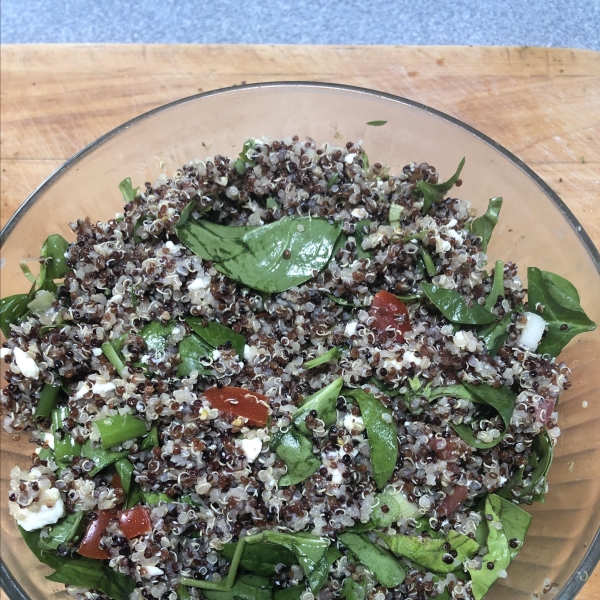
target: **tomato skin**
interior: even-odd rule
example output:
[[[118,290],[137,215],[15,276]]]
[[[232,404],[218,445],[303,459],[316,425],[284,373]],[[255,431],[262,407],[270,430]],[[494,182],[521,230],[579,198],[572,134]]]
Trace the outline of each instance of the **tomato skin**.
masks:
[[[396,340],[401,343],[404,339],[403,333],[409,331],[411,327],[408,318],[408,311],[406,305],[395,296],[387,291],[381,290],[375,294],[369,313],[375,319],[372,325],[375,330],[380,334],[384,333],[391,327],[397,331]],[[398,316],[404,317],[403,321],[398,320]]]
[[[266,425],[269,413],[269,399],[260,393],[252,392],[246,389],[227,386],[221,388],[211,388],[204,391],[205,395],[213,407],[223,412],[247,418],[254,425]]]
[[[128,540],[138,536],[152,531],[152,525],[149,511],[145,507],[139,506],[123,511],[119,512],[119,520],[120,528]]]
[[[99,544],[102,536],[102,532],[107,528],[111,520],[117,517],[116,513],[108,510],[99,510],[95,512],[97,518],[93,520],[89,523],[77,553],[89,558],[102,560],[110,558],[109,551],[101,549]]]
[[[443,516],[448,516],[455,512],[459,506],[467,499],[468,493],[468,488],[464,486],[454,486],[452,495],[446,495],[441,504],[438,510],[439,514]]]

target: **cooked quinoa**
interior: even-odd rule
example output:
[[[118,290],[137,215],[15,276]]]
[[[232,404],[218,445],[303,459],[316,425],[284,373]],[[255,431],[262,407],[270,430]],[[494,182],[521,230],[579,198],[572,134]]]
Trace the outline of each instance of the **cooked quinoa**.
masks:
[[[368,600],[470,599],[477,596],[464,571],[484,569],[485,544],[455,571],[440,575],[405,556],[395,557],[407,574],[399,585],[387,588],[339,538],[345,532],[362,531],[361,538],[384,549],[387,545],[368,525],[376,510],[387,515],[381,492],[403,500],[412,509],[376,529],[388,536],[442,537],[453,531],[474,540],[482,518],[482,499],[522,476],[504,499],[530,503],[546,491],[545,475],[534,482],[534,441],[542,434],[552,445],[560,434],[555,406],[561,393],[570,387],[567,365],[522,343],[531,312],[543,315],[543,306],[530,306],[515,263],[503,263],[502,290],[488,308],[496,320],[507,315],[504,343],[492,354],[478,327],[449,321],[423,293],[423,282],[460,294],[468,306],[483,305],[492,291],[495,271],[471,226],[476,214],[468,200],[444,197],[425,212],[418,182],[439,183],[436,168],[412,162],[395,175],[379,163],[370,164],[360,142],[340,148],[296,137],[280,141],[253,141],[240,159],[221,156],[189,162],[171,176],[143,184],[118,217],[105,223],[85,218],[70,225],[77,239],[66,248],[67,274],[49,302],[12,325],[2,350],[8,384],[1,393],[4,429],[15,438],[27,436],[38,449],[30,471],[12,470],[9,510],[18,520],[43,502],[60,517],[84,510],[83,529],[102,511],[116,511],[101,535],[100,549],[107,552],[110,567],[136,581],[130,600],[212,597],[204,588],[181,584],[181,579],[224,584],[231,564],[222,552],[223,546],[268,529],[284,533],[307,532],[339,549],[321,589],[311,591],[303,567],[280,563],[271,578],[274,591],[300,586],[300,600],[338,598],[347,579],[361,585]],[[271,295],[248,288],[190,250],[178,237],[179,217],[191,202],[191,218],[234,227],[262,226],[288,218],[313,217],[341,224],[343,240],[324,267],[305,282]],[[55,436],[95,448],[102,442],[96,421],[129,414],[157,431],[157,444],[145,444],[142,436],[113,446],[132,464],[132,480],[150,517],[152,530],[128,539],[117,516],[128,496],[113,464],[96,472],[94,457],[74,456],[59,466],[52,455]],[[279,485],[289,468],[273,441],[294,428],[294,415],[304,400],[341,378],[343,383],[331,424],[325,424],[315,409],[306,414],[304,435],[321,466],[295,485]],[[368,427],[350,390],[361,389],[381,402],[383,418],[397,430],[397,460],[383,488],[376,483]],[[245,339],[242,354],[229,342],[219,346],[182,377],[180,343],[194,333],[188,318],[222,324]],[[515,399],[508,429],[499,414],[483,416],[482,404],[448,394],[430,400],[432,390],[462,383],[510,390]],[[256,425],[248,418],[214,408],[205,391],[225,387],[240,388],[267,397],[269,423]],[[392,327],[378,332],[372,299],[383,290],[404,299],[408,315],[397,317],[403,333]],[[67,407],[57,429],[50,417],[33,418],[43,389],[48,385],[62,385],[57,407]],[[142,331],[151,323],[163,324],[168,332],[160,350],[150,349]],[[78,599],[107,598],[103,592],[68,584],[67,591]],[[81,535],[55,548],[57,556],[77,556]],[[119,370],[104,352],[107,342],[117,345],[123,368]],[[458,434],[466,424],[482,447],[476,448]],[[304,365],[335,348],[334,357],[309,369]],[[432,260],[424,269],[423,254]],[[521,544],[510,538],[511,549]]]

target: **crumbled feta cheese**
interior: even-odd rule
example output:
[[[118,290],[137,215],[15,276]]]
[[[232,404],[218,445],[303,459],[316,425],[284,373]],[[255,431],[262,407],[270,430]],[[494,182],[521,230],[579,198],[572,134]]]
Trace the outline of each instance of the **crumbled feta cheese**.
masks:
[[[445,240],[438,236],[434,237],[436,248],[436,253],[440,254],[444,254],[444,253],[449,251],[452,247],[450,243],[446,240]]]
[[[108,393],[114,390],[116,386],[111,382],[96,382],[91,389],[94,394],[99,394],[100,396],[104,396]]]
[[[188,284],[188,291],[193,292],[191,291],[205,290],[209,288],[211,280],[210,276],[205,273],[198,273],[197,278]]]
[[[218,361],[221,357],[222,356],[220,351],[216,349],[212,351],[212,360],[214,361]]]
[[[354,433],[360,433],[365,430],[365,425],[362,416],[355,416],[351,414],[347,414],[344,418],[344,426],[349,432]]]
[[[364,207],[360,207],[352,210],[351,215],[356,218],[360,219],[364,219],[367,218],[368,214],[365,208]]]
[[[44,440],[47,445],[53,450],[55,449],[54,442],[54,435],[51,433],[45,433],[44,436]]]
[[[102,355],[102,349],[100,348],[94,348],[93,347],[92,352],[95,355],[93,356],[97,356],[97,357]]]
[[[155,566],[148,565],[140,568],[140,576],[149,579],[156,576],[163,575],[165,571]]]
[[[345,157],[344,161],[348,164],[351,164],[354,160],[356,156],[356,153],[350,153]]]
[[[358,322],[357,321],[353,321],[348,323],[347,324],[344,331],[344,335],[349,338],[350,337],[354,335],[355,335],[358,324]]]
[[[329,473],[332,477],[331,483],[335,485],[339,485],[343,482],[343,478],[342,474],[338,468],[334,468],[336,469],[329,469]]]
[[[262,441],[256,437],[251,439],[243,439],[239,440],[239,446],[242,450],[246,457],[249,463],[254,462],[259,455],[262,449]]]
[[[16,365],[23,376],[32,379],[38,379],[39,375],[39,369],[34,360],[25,352],[19,348],[15,348],[13,351],[14,358],[16,359]]]
[[[77,399],[82,399],[90,390],[90,388],[87,382],[81,382],[74,396],[74,399],[79,400]]]
[[[27,531],[34,531],[55,523],[66,514],[65,506],[63,501],[57,488],[50,488],[42,493],[38,501],[33,503],[28,507],[22,508],[18,507],[14,512],[11,512],[20,526]]]
[[[453,342],[458,348],[462,349],[466,349],[470,352],[475,352],[477,349],[477,338],[472,332],[468,331],[460,330],[454,334],[453,338]]]
[[[536,350],[542,338],[546,325],[546,323],[540,315],[529,312],[524,312],[523,315],[527,318],[527,322],[521,331],[517,344],[532,351]]]
[[[3,358],[11,354],[11,350],[8,348],[3,348],[1,349],[0,350],[0,358]]]

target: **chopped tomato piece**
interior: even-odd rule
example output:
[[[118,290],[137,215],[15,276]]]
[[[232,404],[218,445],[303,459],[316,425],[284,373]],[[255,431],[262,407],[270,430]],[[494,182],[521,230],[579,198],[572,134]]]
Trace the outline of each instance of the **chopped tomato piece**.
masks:
[[[100,541],[104,534],[104,532],[112,519],[116,518],[116,513],[106,510],[100,510],[95,513],[96,518],[90,521],[85,534],[79,548],[78,552],[83,556],[94,559],[108,559],[110,556],[108,550],[100,549]]]
[[[555,400],[545,398],[536,408],[535,416],[538,421],[545,424],[549,421],[555,407]]]
[[[139,506],[123,511],[119,512],[119,521],[120,527],[127,539],[131,539],[145,533],[148,533],[152,531],[152,525],[149,511],[144,507]]]
[[[410,329],[410,323],[408,319],[408,311],[406,305],[391,293],[381,290],[375,295],[370,309],[370,315],[375,317],[373,326],[378,333],[384,333],[390,328],[396,330],[396,340],[400,342],[403,341],[403,333]]]
[[[443,500],[438,510],[441,515],[445,516],[450,515],[456,511],[459,506],[466,500],[468,493],[468,488],[464,486],[454,486],[452,495],[448,494],[446,496]]]
[[[269,412],[269,401],[267,397],[259,393],[249,391],[246,389],[226,386],[222,388],[211,388],[203,392],[213,407],[223,412],[247,418],[255,425],[266,425]]]
[[[115,473],[112,478],[111,481],[111,486],[116,489],[121,488],[122,490],[122,481],[120,477],[119,473]]]

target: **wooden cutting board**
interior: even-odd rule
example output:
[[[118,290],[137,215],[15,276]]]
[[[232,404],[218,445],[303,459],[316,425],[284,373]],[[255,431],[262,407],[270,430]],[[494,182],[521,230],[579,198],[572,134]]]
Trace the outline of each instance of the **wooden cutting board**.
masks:
[[[142,113],[176,99],[212,89],[244,83],[281,80],[328,81],[372,88],[413,99],[452,115],[490,136],[527,163],[560,195],[599,247],[600,241],[600,53],[580,50],[541,48],[461,47],[293,46],[87,45],[9,45],[1,47],[1,99],[0,218],[2,225],[40,183],[74,153],[114,127]],[[595,570],[577,600],[600,600],[600,569]]]

